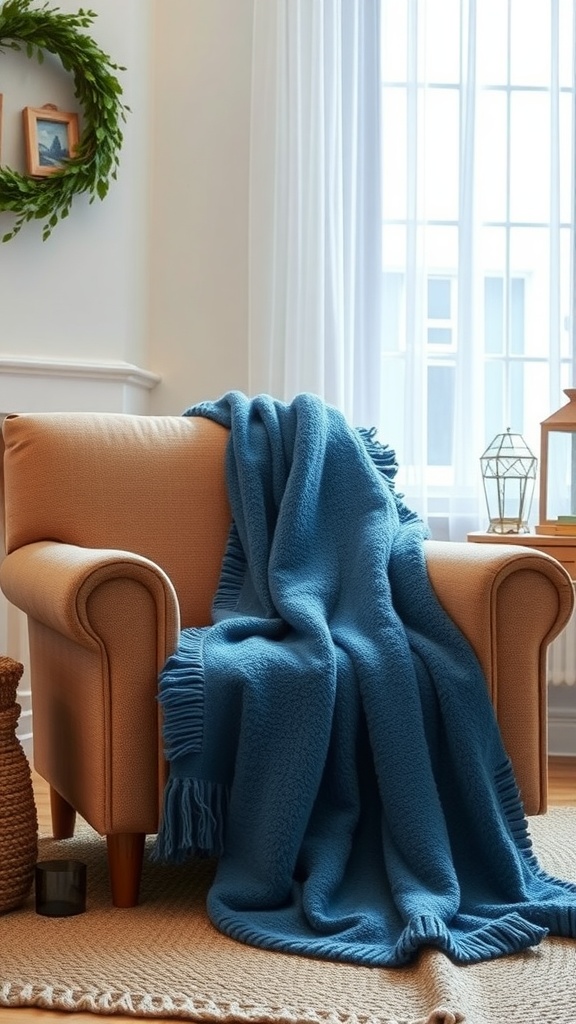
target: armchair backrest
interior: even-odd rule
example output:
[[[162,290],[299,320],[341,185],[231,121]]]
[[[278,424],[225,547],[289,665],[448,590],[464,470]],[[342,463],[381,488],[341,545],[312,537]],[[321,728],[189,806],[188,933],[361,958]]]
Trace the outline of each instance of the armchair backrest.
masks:
[[[205,417],[149,416],[115,413],[55,413],[51,414],[12,414],[5,417],[2,428],[4,441],[3,478],[5,524],[4,535],[6,553],[33,542],[50,540],[84,547],[118,549],[142,555],[159,565],[168,575],[178,593],[182,626],[209,624],[211,602],[217,583],[230,522],[223,460],[229,432]]]

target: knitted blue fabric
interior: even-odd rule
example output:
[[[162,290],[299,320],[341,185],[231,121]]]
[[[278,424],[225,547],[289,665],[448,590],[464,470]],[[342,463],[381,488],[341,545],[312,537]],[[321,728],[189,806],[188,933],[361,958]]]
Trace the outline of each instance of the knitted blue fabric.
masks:
[[[155,855],[176,862],[198,853],[219,857],[207,904],[213,925],[231,937],[264,948],[367,965],[396,966],[408,963],[422,946],[437,946],[457,962],[467,963],[509,954],[538,943],[546,933],[576,937],[576,886],[546,875],[533,853],[522,805],[478,662],[469,645],[440,606],[427,578],[423,543],[427,530],[396,493],[394,453],[376,443],[372,434],[351,429],[341,414],[312,395],[301,394],[291,404],[232,392],[215,402],[194,406],[185,414],[210,417],[230,428],[226,468],[233,522],[210,627],[183,630],[178,649],[165,665],[159,687],[170,773]]]

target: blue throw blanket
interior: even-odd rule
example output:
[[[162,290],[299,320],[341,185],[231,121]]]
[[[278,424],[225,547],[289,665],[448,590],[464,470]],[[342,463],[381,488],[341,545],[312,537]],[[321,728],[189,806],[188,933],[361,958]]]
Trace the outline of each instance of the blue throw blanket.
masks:
[[[576,937],[576,886],[545,875],[532,851],[525,815],[479,665],[471,648],[438,603],[427,576],[424,553],[425,528],[394,491],[395,453],[377,443],[371,433],[350,429],[341,413],[305,393],[289,404],[233,392],[218,401],[194,406],[185,414],[207,416],[230,428],[226,468],[233,522],[210,627],[182,630],[179,646],[161,673],[159,694],[165,720],[165,750],[171,767],[155,856],[177,862],[198,853],[219,856],[208,898],[208,913],[217,928],[236,939],[265,948],[368,965],[402,966],[424,945],[436,946],[461,963],[493,958],[535,945],[548,933]]]

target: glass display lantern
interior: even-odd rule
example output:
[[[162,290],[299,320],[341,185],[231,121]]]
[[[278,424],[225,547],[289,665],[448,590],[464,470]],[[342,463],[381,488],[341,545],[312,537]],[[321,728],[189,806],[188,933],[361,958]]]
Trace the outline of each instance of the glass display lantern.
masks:
[[[540,484],[539,521],[535,529],[537,534],[546,535],[576,535],[576,389],[565,389],[564,393],[570,401],[541,423]]]
[[[537,459],[520,434],[512,433],[509,427],[506,433],[497,434],[480,459],[485,494],[489,517],[488,533],[509,534],[529,533],[530,529],[528,523],[534,488],[537,468]]]

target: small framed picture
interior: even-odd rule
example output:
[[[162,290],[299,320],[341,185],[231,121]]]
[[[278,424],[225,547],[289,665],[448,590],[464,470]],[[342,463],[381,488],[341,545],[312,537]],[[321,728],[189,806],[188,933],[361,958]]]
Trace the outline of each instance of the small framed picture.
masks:
[[[76,113],[62,112],[50,104],[40,108],[26,107],[23,111],[23,117],[26,153],[26,163],[27,173],[33,176],[47,176],[62,168],[69,159],[74,156],[79,138],[78,116]]]

